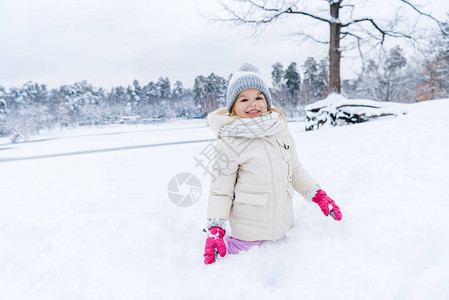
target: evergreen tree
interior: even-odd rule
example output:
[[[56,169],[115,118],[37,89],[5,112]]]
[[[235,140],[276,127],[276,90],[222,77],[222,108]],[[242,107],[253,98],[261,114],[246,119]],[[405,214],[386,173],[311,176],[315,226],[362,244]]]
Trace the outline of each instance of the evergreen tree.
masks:
[[[384,68],[385,70],[384,74],[385,78],[384,82],[385,88],[385,96],[383,100],[388,101],[399,101],[400,90],[402,89],[406,79],[401,73],[400,75],[400,70],[406,66],[407,61],[403,54],[402,48],[398,44],[390,50],[385,62]]]
[[[206,84],[206,80],[204,76],[200,75],[195,78],[194,83],[193,91],[194,95],[194,103],[196,107],[200,110],[201,110],[201,117],[205,116],[205,108],[206,94],[206,90],[205,86]]]
[[[59,126],[60,128],[64,127],[68,127],[70,123],[69,109],[68,107],[67,100],[61,93],[59,89],[51,89],[49,97],[49,110],[51,114],[50,118],[53,125]]]
[[[150,106],[154,106],[159,104],[161,96],[160,91],[158,86],[155,82],[151,81],[145,87],[145,97],[147,100],[147,104]]]
[[[328,96],[329,75],[328,58],[325,58],[321,59],[318,65],[318,69],[317,78],[315,86],[315,93],[318,100],[323,99]]]
[[[206,109],[207,112],[210,112],[216,109],[220,106],[225,106],[226,102],[225,98],[227,87],[227,82],[224,78],[213,73],[211,73],[206,80],[206,87],[208,98]]]
[[[194,93],[194,102],[196,106],[202,108],[202,115],[204,116],[216,109],[220,106],[224,106],[226,101],[225,98],[228,81],[224,78],[213,73],[206,77],[202,75],[196,77],[195,79],[193,91]]]
[[[286,71],[285,72],[284,77],[286,85],[287,90],[291,98],[291,102],[294,108],[297,105],[301,86],[301,78],[299,73],[297,69],[297,64],[293,61],[288,67]]]
[[[118,87],[113,87],[108,95],[106,100],[108,112],[109,112],[109,119],[112,121],[120,119],[120,117],[123,117],[126,113],[126,106],[128,102],[128,96],[126,91],[124,87],[120,86]]]
[[[139,109],[140,108],[143,96],[143,89],[140,85],[138,80],[133,80],[133,97],[134,97],[133,101],[133,105],[137,108]]]
[[[389,55],[386,59],[385,64],[385,69],[387,74],[393,74],[404,67],[405,66],[407,61],[405,57],[403,56],[403,52],[402,48],[398,45],[396,45],[389,51]]]
[[[76,122],[80,125],[96,125],[102,122],[102,119],[100,111],[100,104],[101,100],[104,96],[103,94],[103,90],[96,88],[89,84],[85,81],[74,83],[74,85],[70,89],[74,95],[72,104],[78,114]]]
[[[313,102],[317,100],[316,85],[317,80],[319,76],[318,65],[313,57],[308,57],[305,62],[303,66],[304,71],[303,88],[303,93],[306,105]]]
[[[282,87],[284,83],[284,75],[285,71],[283,69],[283,65],[280,63],[278,62],[273,65],[272,64],[272,69],[273,69],[271,73],[273,88],[277,90],[280,90]]]
[[[273,87],[270,91],[272,95],[274,105],[286,108],[288,100],[288,94],[285,82],[285,72],[281,63],[278,62],[272,65],[272,70],[271,75]]]
[[[170,82],[168,78],[166,77],[167,78],[160,77],[158,81],[157,86],[159,89],[160,95],[162,99],[170,99],[171,97],[171,91]]]
[[[174,99],[178,100],[182,99],[183,95],[183,87],[182,82],[178,81],[176,81],[174,85],[174,87],[172,93]]]
[[[378,66],[373,59],[369,59],[364,69],[359,76],[356,82],[356,97],[365,98],[376,100],[381,100],[383,95],[379,94],[382,89],[382,81]]]

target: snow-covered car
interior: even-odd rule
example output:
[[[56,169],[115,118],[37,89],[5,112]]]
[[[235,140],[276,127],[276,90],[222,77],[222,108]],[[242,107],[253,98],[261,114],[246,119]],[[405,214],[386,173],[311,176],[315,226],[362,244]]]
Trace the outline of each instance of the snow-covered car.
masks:
[[[390,102],[382,102],[364,99],[349,99],[337,94],[331,94],[326,99],[310,104],[305,107],[306,116],[305,127],[306,130],[312,130],[317,129],[326,124],[334,126],[364,122],[375,118],[391,116],[399,116],[407,113],[406,105],[400,103]]]

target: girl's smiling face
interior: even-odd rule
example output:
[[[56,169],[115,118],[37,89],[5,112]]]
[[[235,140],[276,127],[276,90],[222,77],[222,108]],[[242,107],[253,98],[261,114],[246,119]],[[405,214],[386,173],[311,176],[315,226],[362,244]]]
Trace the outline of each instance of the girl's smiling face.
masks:
[[[268,108],[267,102],[263,93],[257,89],[252,88],[244,90],[237,96],[233,107],[233,111],[238,117],[243,118],[250,118],[261,117],[264,112],[265,114],[268,110],[267,106]]]

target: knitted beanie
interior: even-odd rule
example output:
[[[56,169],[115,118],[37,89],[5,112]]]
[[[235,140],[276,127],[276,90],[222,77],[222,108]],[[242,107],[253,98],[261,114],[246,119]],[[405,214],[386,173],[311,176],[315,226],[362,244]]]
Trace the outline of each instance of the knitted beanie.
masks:
[[[271,95],[269,91],[268,87],[262,78],[258,69],[254,66],[248,63],[246,63],[239,68],[238,72],[235,73],[230,80],[229,85],[227,90],[226,103],[226,107],[228,112],[232,112],[232,108],[237,97],[242,91],[246,89],[253,88],[257,89],[263,93],[267,101],[268,109],[271,105]]]

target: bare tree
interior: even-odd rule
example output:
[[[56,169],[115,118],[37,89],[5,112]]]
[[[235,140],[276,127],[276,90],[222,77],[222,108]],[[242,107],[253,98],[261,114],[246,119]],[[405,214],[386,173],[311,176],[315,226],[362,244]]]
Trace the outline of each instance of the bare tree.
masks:
[[[447,36],[447,32],[443,28],[443,23],[421,9],[410,1],[404,0],[391,0],[398,3],[397,11],[392,19],[386,21],[384,15],[375,17],[370,12],[368,16],[355,16],[355,9],[362,4],[352,4],[352,0],[301,0],[218,0],[224,10],[220,16],[209,17],[210,20],[232,22],[239,25],[253,25],[259,27],[279,20],[287,16],[295,16],[314,20],[321,24],[326,23],[329,27],[329,40],[320,40],[305,31],[296,33],[304,37],[329,46],[329,92],[341,92],[340,67],[342,50],[357,49],[363,61],[362,45],[371,44],[370,48],[383,45],[387,37],[414,39],[412,26],[407,29],[398,30],[398,25],[403,21],[404,15],[411,11],[417,18],[422,17],[428,18],[437,24],[442,32]],[[345,39],[347,47],[342,47],[341,42]],[[388,7],[393,7],[390,3]]]

